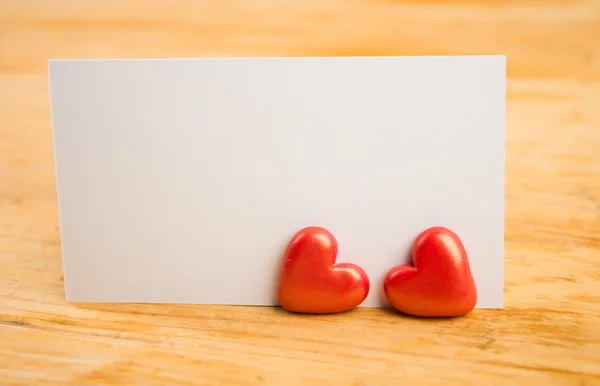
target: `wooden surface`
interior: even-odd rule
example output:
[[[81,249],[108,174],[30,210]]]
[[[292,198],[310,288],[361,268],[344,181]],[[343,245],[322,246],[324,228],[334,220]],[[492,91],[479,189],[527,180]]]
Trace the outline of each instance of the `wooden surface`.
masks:
[[[351,0],[196,2],[180,0],[122,1],[0,1],[0,384],[207,385],[338,385],[457,384],[600,385],[600,3],[592,0],[433,1]],[[64,302],[46,66],[47,58],[259,56],[405,55],[415,54],[506,54],[508,63],[505,310],[478,310],[463,318],[448,320],[417,320],[383,310],[356,310],[346,314],[314,317],[291,315],[274,308],[136,305],[71,305]]]

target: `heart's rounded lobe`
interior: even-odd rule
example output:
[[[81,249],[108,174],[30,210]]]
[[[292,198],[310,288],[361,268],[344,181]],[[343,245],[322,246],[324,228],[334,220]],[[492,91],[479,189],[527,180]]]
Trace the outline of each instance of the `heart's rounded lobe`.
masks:
[[[353,264],[345,263],[335,264],[338,251],[338,243],[332,234],[324,228],[316,227],[308,227],[297,232],[288,245],[284,255],[284,260],[281,272],[278,290],[278,299],[281,306],[289,311],[301,313],[333,313],[346,311],[356,307],[366,299],[370,286],[369,280],[364,270]]]
[[[471,271],[466,251],[460,239],[454,232],[442,227],[434,227],[426,230],[419,235],[415,241],[412,254],[414,265],[401,265],[393,268],[387,273],[384,283],[384,291],[391,306],[402,312],[410,315],[426,317],[445,317],[460,316],[468,313],[475,307],[477,300],[477,290]]]

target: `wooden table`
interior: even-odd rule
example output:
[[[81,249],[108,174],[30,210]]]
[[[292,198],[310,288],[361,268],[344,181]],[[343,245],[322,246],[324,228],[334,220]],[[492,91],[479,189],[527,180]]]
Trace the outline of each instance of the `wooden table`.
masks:
[[[591,0],[423,1],[361,0],[266,1],[106,0],[101,2],[25,0],[0,0],[0,263],[0,385],[72,384],[301,385],[397,385],[403,382],[422,384],[523,384],[600,385],[600,2]],[[263,56],[411,55],[420,54],[506,54],[508,63],[505,310],[478,310],[463,318],[448,320],[419,320],[378,309],[359,309],[346,314],[316,317],[291,315],[274,308],[153,305],[67,304],[64,300],[47,76],[47,58]]]

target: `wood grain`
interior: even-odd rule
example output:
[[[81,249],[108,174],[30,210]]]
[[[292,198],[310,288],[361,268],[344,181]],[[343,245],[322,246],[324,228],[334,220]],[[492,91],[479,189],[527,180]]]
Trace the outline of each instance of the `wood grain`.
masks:
[[[306,385],[486,384],[599,385],[600,377],[600,2],[591,0],[431,1],[359,0],[250,1],[123,0],[88,1],[0,0],[0,385],[74,384],[131,385]],[[318,317],[290,315],[275,308],[150,305],[72,305],[64,302],[47,77],[47,58],[262,56],[411,55],[506,54],[508,63],[505,310],[478,310],[461,319],[423,320],[403,317],[386,310],[355,310],[345,314]]]

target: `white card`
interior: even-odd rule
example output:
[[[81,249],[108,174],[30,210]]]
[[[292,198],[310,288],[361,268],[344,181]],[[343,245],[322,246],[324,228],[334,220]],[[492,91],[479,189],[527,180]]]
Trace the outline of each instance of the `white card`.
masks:
[[[68,301],[273,305],[283,250],[292,236],[304,226],[322,226],[333,233],[339,244],[338,262],[358,263],[369,275],[372,290],[362,306],[386,306],[382,289],[384,275],[395,265],[410,262],[410,248],[415,237],[426,228],[439,225],[455,231],[465,244],[478,290],[478,308],[502,308],[503,290],[505,114],[505,56],[461,56],[457,57],[384,57],[104,60],[50,60],[49,65],[52,113],[66,297]]]

